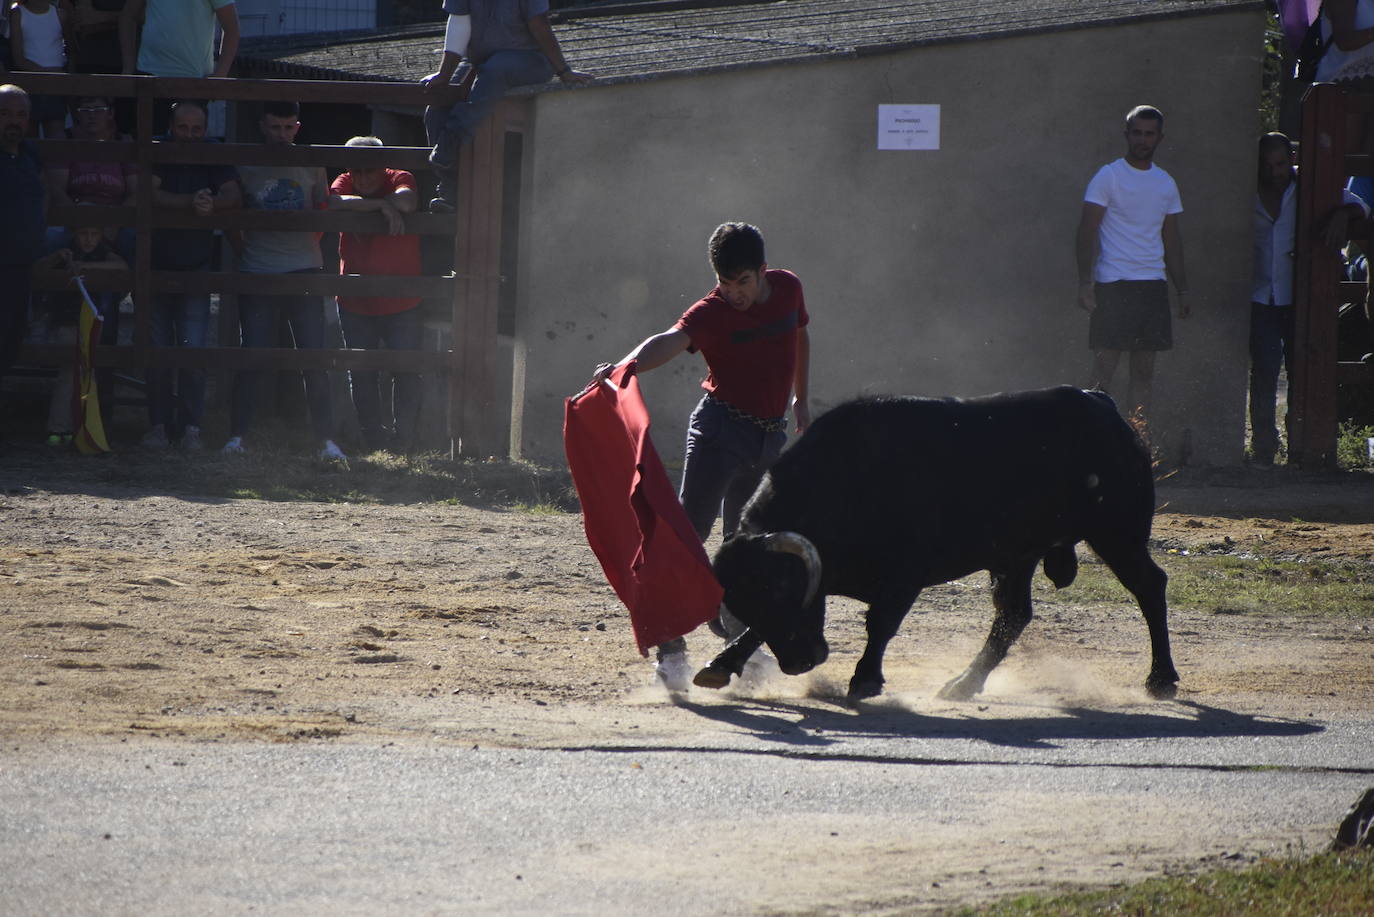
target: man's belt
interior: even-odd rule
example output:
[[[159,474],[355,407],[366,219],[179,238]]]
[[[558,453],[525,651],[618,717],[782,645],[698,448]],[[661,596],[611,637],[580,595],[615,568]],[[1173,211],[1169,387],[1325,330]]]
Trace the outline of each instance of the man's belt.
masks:
[[[727,402],[709,393],[706,396],[709,401],[724,408],[732,418],[747,422],[759,428],[765,432],[785,432],[788,428],[787,420],[785,416],[773,418],[762,418],[742,410]]]

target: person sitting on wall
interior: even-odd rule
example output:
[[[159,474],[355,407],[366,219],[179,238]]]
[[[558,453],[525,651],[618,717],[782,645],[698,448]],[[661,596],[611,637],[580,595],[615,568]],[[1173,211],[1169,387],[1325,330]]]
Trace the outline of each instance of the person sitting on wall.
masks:
[[[380,167],[355,167],[339,175],[330,186],[329,209],[379,212],[385,220],[387,233],[341,232],[339,245],[340,274],[419,276],[421,272],[420,239],[406,232],[403,214],[416,212],[418,204],[414,178],[410,172]],[[419,374],[393,373],[394,396],[388,396],[387,386],[378,370],[349,370],[351,396],[368,450],[375,451],[395,446],[407,449],[414,446],[420,399]],[[422,334],[420,297],[398,296],[377,297],[337,296],[341,326],[347,348],[419,350]],[[382,140],[371,135],[350,138],[346,147],[382,147]]]
[[[582,85],[592,81],[594,76],[570,68],[548,20],[549,0],[443,0],[443,10],[449,15],[440,70],[422,79],[420,84],[432,90],[454,83],[460,87],[464,100],[452,106],[434,104],[426,107],[424,122],[432,150],[430,160],[439,178],[438,196],[429,203],[432,212],[454,212],[456,197],[455,173],[459,148],[472,140],[477,130],[506,91],[519,86],[543,84],[556,75],[566,85]]]

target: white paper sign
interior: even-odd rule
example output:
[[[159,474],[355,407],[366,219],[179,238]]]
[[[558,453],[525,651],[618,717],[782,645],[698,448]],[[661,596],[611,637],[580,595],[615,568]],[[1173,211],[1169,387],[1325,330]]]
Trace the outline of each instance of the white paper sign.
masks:
[[[878,150],[938,150],[940,146],[940,104],[905,105],[879,104],[878,109]]]

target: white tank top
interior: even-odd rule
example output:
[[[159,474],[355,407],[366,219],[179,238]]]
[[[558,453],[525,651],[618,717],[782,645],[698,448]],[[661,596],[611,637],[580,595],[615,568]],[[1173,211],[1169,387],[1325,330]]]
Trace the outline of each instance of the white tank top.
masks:
[[[45,14],[35,14],[25,6],[18,7],[21,17],[24,56],[36,66],[62,68],[67,64],[61,25],[56,5],[52,3]]]
[[[1314,77],[1317,82],[1336,82],[1364,77],[1374,73],[1374,42],[1348,52],[1343,51],[1332,42],[1318,64]],[[1356,29],[1366,29],[1374,27],[1374,0],[1358,0],[1354,25]],[[1322,40],[1326,41],[1332,38],[1332,26],[1324,10],[1321,15]]]

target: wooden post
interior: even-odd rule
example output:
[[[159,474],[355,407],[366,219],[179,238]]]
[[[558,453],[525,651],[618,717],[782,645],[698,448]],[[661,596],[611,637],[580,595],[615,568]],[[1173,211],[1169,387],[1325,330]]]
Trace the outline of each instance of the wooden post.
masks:
[[[135,160],[140,178],[136,193],[136,234],[132,297],[135,321],[134,344],[142,349],[150,346],[151,327],[153,307],[150,279],[151,270],[153,191],[151,152],[154,101],[150,91],[151,80],[140,80],[135,100],[136,116],[135,136],[137,141]]]
[[[450,374],[448,420],[450,433],[460,454],[478,457],[507,455],[510,444],[498,442],[502,428],[497,380],[498,316],[500,289],[502,197],[505,135],[512,107],[521,104],[506,99],[479,129],[472,142],[461,150],[457,179],[458,191],[457,231],[454,242],[454,271],[466,277],[455,285],[452,321],[452,370]]]
[[[1334,84],[1315,84],[1303,101],[1303,130],[1299,158],[1300,187],[1296,247],[1294,366],[1288,392],[1289,460],[1307,469],[1333,466],[1337,439],[1337,347],[1338,295],[1341,270],[1340,258],[1313,234],[1321,217],[1340,205],[1345,178],[1345,155],[1347,151],[1347,115],[1343,92]]]

